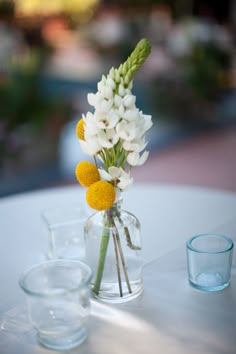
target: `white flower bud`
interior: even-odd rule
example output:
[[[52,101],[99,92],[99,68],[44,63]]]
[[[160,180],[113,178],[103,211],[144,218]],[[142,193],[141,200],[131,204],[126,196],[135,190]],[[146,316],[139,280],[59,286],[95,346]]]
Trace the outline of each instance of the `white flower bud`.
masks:
[[[136,99],[137,98],[133,95],[129,95],[129,94],[125,96],[123,100],[123,102],[125,106],[125,107],[129,107],[130,108],[134,106]]]
[[[133,81],[131,81],[128,86],[128,89],[131,91],[133,87]]]
[[[115,95],[114,100],[114,104],[117,108],[121,106],[122,104],[122,99],[119,95]]]
[[[119,106],[118,113],[119,111],[119,116],[120,118],[124,118],[125,113],[125,109],[123,105],[123,104]]]
[[[116,85],[115,84],[114,80],[109,76],[108,76],[106,84],[107,85],[110,87],[111,87],[112,91],[114,89]]]
[[[101,92],[102,92],[103,88],[104,90],[104,86],[105,86],[103,81],[99,81],[101,82],[98,82],[97,87],[98,91]]]
[[[122,98],[125,94],[125,89],[123,85],[121,84],[120,83],[118,90],[118,93]]]

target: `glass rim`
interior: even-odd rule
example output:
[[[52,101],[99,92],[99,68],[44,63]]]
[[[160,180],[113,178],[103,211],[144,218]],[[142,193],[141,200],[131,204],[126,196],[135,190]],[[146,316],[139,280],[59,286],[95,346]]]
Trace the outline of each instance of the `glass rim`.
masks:
[[[127,226],[128,227],[131,223],[132,225],[133,220],[130,220],[129,223],[124,224],[126,225],[122,225],[116,226],[118,225],[112,226],[106,226],[106,225],[102,223],[98,223],[97,226],[98,227],[104,230],[117,230],[122,229]],[[138,225],[138,227],[142,227],[141,226],[139,219],[132,213],[124,209],[123,208],[122,212],[128,215],[132,218],[135,219]],[[100,213],[101,214],[102,214],[107,211],[106,210],[100,211],[95,212],[87,218],[87,220],[88,222],[94,218],[94,217]],[[85,223],[85,227],[86,229],[86,225]],[[106,236],[109,237],[109,235]]]
[[[187,245],[187,249],[194,252],[204,254],[217,254],[224,253],[228,252],[233,249],[234,245],[232,239],[222,234],[212,233],[203,233],[194,236],[189,239],[186,244]],[[194,240],[206,236],[211,237],[215,237],[226,240],[228,244],[228,246],[221,250],[217,251],[208,251],[200,250],[192,245],[192,243]]]
[[[57,207],[52,207],[50,208],[42,209],[40,214],[42,219],[45,223],[49,229],[54,229],[65,226],[85,222],[87,218],[91,215],[88,211],[88,209],[83,206],[82,207],[75,205],[71,205],[73,206]],[[84,212],[84,216],[76,215],[67,218],[63,218],[60,220],[52,221],[50,216],[50,212],[56,211],[57,210],[61,212],[64,210],[68,210],[69,207],[71,211],[80,211]]]
[[[77,260],[69,259],[54,259],[52,260],[44,261],[40,263],[35,264],[25,270],[20,276],[18,281],[21,288],[25,293],[33,296],[42,297],[56,297],[75,292],[81,289],[87,284],[91,281],[92,275],[92,271],[90,267],[85,263]],[[30,275],[33,271],[49,264],[54,264],[59,263],[61,264],[66,263],[73,263],[79,265],[81,268],[87,272],[87,274],[85,278],[79,285],[71,287],[72,288],[66,289],[56,289],[58,290],[52,292],[40,291],[36,291],[31,289],[25,285],[25,281],[26,277]]]
[[[74,225],[78,224],[83,223],[89,218],[87,217],[84,218],[71,220],[70,220],[58,222],[52,223],[52,224],[45,219],[43,220],[45,221],[47,226],[49,230],[53,230],[59,228],[68,227],[66,226]]]

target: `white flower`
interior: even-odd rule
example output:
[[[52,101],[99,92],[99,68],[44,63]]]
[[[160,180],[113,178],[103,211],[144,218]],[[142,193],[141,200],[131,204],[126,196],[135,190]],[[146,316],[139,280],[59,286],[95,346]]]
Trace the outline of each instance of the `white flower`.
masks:
[[[90,112],[88,112],[85,117],[83,115],[83,117],[85,124],[85,139],[87,139],[87,137],[92,136],[97,134],[99,129],[98,129],[96,117]]]
[[[119,138],[117,134],[116,133],[115,129],[107,129],[106,131],[102,130],[98,133],[98,141],[100,145],[104,148],[110,149],[111,148],[118,142]]]
[[[117,183],[117,187],[124,191],[125,190],[130,186],[132,185],[133,181],[133,176],[132,178],[128,172],[127,174],[124,170],[123,173],[119,178],[119,182]]]
[[[149,130],[152,125],[153,124],[151,119],[151,115],[145,115],[141,113],[143,112],[139,112],[139,118],[136,123],[137,125],[137,138],[140,138],[144,135],[147,130]]]
[[[125,171],[120,167],[119,168],[114,166],[108,168],[108,172],[102,169],[99,169],[100,177],[105,180],[109,181],[113,181],[118,188],[122,190],[124,190],[133,183],[133,179],[130,175],[130,173],[128,173]]]
[[[142,155],[136,152],[132,152],[128,154],[127,161],[131,166],[139,166],[143,164],[144,164],[148,157],[149,153],[148,151],[144,151]]]
[[[152,116],[150,115],[146,115],[141,112],[141,116],[143,117],[144,121],[144,127],[145,131],[149,130],[152,126],[153,124],[152,120]]]
[[[92,106],[95,107],[99,105],[101,103],[102,99],[101,94],[100,96],[99,92],[95,93],[97,94],[89,93],[87,96],[88,103]]]
[[[104,90],[104,95],[101,95],[100,92],[95,93],[97,94],[89,93],[87,96],[88,101],[91,106],[92,106],[97,110],[101,112],[107,113],[111,108],[113,104],[113,101],[112,94],[110,94],[110,87],[107,91],[106,87]]]
[[[119,123],[118,123],[116,127],[116,131],[119,137],[124,140],[131,141],[135,139],[136,137],[136,126],[135,122],[128,122],[124,120]]]
[[[126,151],[133,152],[140,152],[146,147],[147,143],[144,139],[135,139],[131,141],[124,141],[122,146]]]
[[[137,108],[132,108],[134,109],[130,109],[126,110],[123,116],[124,119],[128,121],[135,121],[136,119],[136,122],[139,118],[139,112]]]
[[[113,104],[113,100],[112,99],[106,100],[108,99],[103,99],[100,103],[100,104],[96,106],[96,110],[100,111],[101,112],[108,113],[111,108]]]
[[[102,148],[102,147],[99,143],[97,138],[96,136],[92,136],[87,140],[80,140],[80,144],[83,151],[87,154],[91,156],[93,156],[100,152]]]
[[[102,169],[98,169],[101,179],[108,181],[111,181],[113,177],[112,177],[109,173]],[[109,168],[108,171],[110,168],[109,166]]]
[[[96,111],[95,114],[98,128],[101,129],[110,129],[115,127],[118,122],[119,118],[119,117],[115,110],[110,110],[108,114],[105,115],[104,113]]]

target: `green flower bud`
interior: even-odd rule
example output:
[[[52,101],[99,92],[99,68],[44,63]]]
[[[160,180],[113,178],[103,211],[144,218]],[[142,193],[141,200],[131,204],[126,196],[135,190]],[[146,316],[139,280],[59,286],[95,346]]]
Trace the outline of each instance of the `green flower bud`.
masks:
[[[115,77],[115,70],[113,66],[110,70],[109,75],[113,80]]]
[[[116,70],[115,75],[115,82],[119,84],[120,82],[120,75],[118,71],[119,70]]]
[[[133,80],[136,73],[149,55],[151,51],[151,46],[148,40],[147,39],[143,39],[138,42],[138,43],[135,48],[126,61],[122,64],[116,69],[112,68],[109,75],[115,80],[117,86],[114,92],[117,93],[119,84],[123,81],[125,88],[128,88],[131,81]]]
[[[128,58],[123,64],[119,66],[118,71],[120,74],[125,80],[125,86],[128,87],[130,81],[132,81],[136,73],[149,55],[151,51],[151,47],[150,44],[147,39],[143,39],[139,41],[134,50]]]

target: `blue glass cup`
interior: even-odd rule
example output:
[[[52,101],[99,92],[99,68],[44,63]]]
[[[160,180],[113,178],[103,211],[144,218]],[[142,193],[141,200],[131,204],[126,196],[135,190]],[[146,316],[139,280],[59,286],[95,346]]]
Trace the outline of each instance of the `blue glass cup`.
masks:
[[[224,235],[214,234],[201,234],[190,238],[187,242],[187,254],[188,276],[189,282],[193,287],[203,291],[208,291],[208,292],[221,290],[227,287],[230,283],[233,252],[234,245],[232,240]]]

